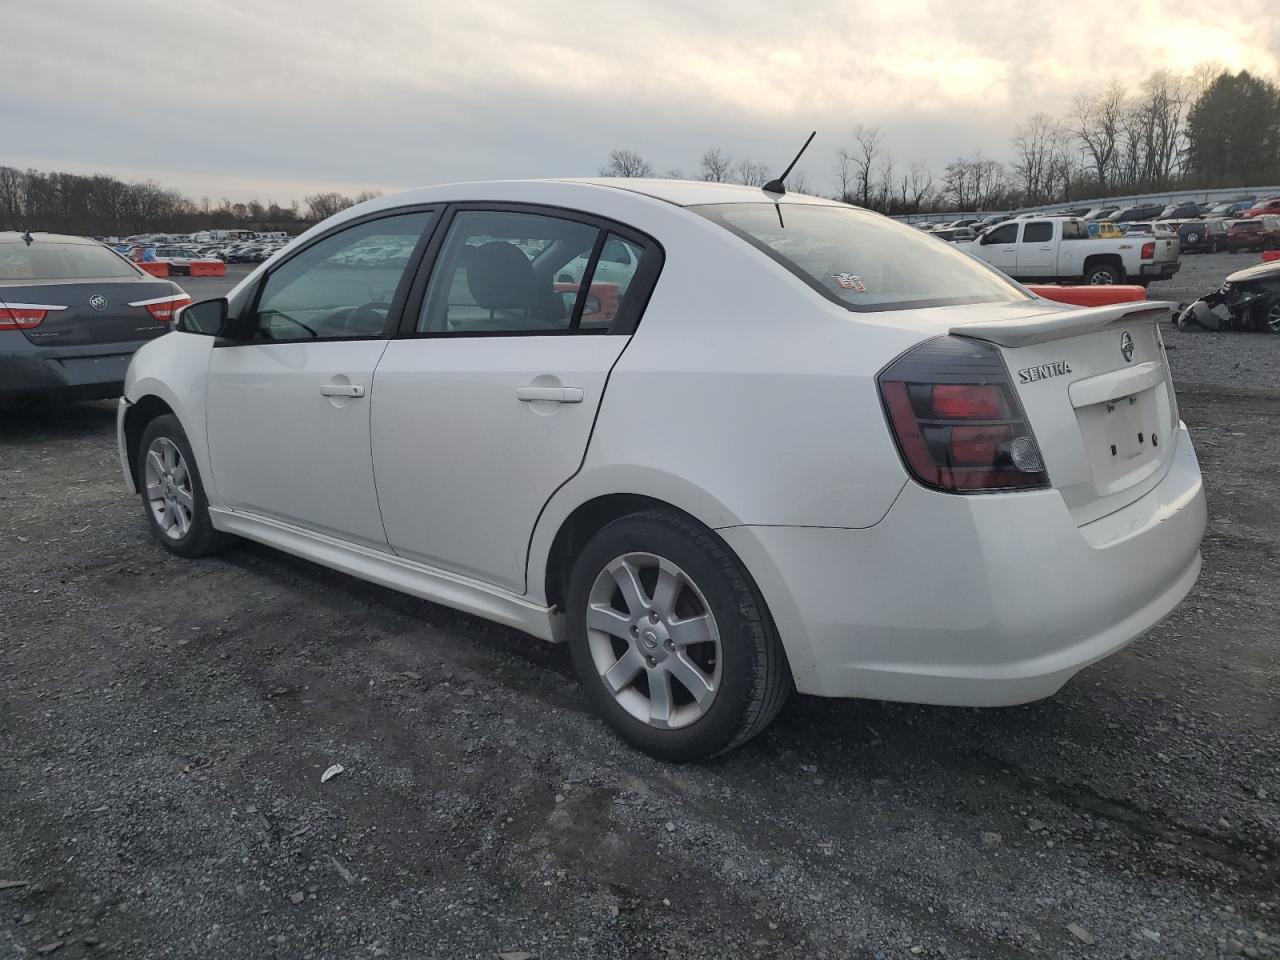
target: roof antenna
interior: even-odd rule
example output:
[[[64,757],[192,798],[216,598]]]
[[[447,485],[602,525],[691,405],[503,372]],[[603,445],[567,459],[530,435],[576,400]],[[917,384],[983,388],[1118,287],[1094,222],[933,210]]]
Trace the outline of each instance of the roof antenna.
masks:
[[[29,247],[33,243],[34,239],[31,234],[30,230],[28,228],[21,238],[25,243]]]
[[[762,188],[763,191],[781,196],[786,193],[784,181],[816,135],[816,130],[811,132],[801,149],[779,177],[764,184]]]

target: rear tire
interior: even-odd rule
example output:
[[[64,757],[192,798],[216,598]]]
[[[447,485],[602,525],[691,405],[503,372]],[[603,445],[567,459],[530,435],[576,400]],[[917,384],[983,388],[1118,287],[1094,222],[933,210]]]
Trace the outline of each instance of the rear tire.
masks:
[[[1085,274],[1086,283],[1090,285],[1111,285],[1124,283],[1124,275],[1123,270],[1109,263],[1096,263],[1087,267]]]
[[[575,669],[593,706],[626,742],[663,760],[683,762],[709,758],[738,747],[764,730],[780,710],[793,684],[786,657],[764,602],[740,563],[712,531],[674,512],[655,510],[625,516],[605,526],[589,541],[573,565],[567,592],[566,627]]]
[[[214,530],[208,510],[208,503],[189,442],[176,416],[167,413],[150,421],[144,429],[139,446],[136,481],[150,529],[154,538],[170,552],[186,558],[195,558],[215,553],[231,545],[235,539],[232,535]]]

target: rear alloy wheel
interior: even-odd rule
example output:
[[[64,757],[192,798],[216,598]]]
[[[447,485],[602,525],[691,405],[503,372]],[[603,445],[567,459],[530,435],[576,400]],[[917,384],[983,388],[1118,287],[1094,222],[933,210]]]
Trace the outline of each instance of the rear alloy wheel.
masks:
[[[1123,277],[1117,268],[1109,264],[1097,264],[1090,267],[1087,272],[1086,281],[1089,285],[1110,285],[1122,283]]]
[[[1193,246],[1199,243],[1200,237],[1198,233],[1193,231],[1188,233],[1185,238],[1188,246]]]
[[[1262,322],[1257,325],[1258,329],[1263,332],[1269,331],[1274,334],[1280,334],[1280,298],[1276,298],[1265,308],[1265,312],[1260,310]]]
[[[781,707],[791,687],[790,671],[772,623],[745,571],[713,532],[680,515],[657,510],[625,516],[601,529],[584,548],[571,572],[566,615],[569,643],[578,675],[594,706],[627,742],[660,758],[679,762],[706,758],[735,748],[763,730]]]
[[[138,486],[153,535],[167,549],[180,556],[194,558],[217,552],[235,541],[233,536],[214,530],[208,510],[208,504],[192,451],[184,431],[174,414],[166,414],[150,421],[144,429],[139,447]]]

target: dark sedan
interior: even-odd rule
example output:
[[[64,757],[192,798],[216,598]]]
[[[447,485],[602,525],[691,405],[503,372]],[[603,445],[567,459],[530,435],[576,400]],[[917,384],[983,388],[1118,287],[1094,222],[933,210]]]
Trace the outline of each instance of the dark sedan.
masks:
[[[24,402],[99,399],[119,396],[129,361],[138,346],[169,331],[175,310],[191,301],[185,292],[173,282],[152,277],[100,243],[84,238],[43,233],[0,232],[0,408],[13,408]]]

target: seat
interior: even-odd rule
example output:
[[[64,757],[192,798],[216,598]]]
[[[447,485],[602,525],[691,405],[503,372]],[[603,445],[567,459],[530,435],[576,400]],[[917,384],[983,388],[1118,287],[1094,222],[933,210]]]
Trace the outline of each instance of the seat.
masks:
[[[516,327],[521,313],[528,323],[519,327],[530,329],[561,328],[567,316],[564,299],[550,288],[550,284],[541,284],[532,264],[523,252],[513,244],[501,241],[492,241],[470,250],[467,261],[467,282],[470,293],[477,305],[490,311],[491,318],[498,319],[495,314],[499,310],[516,312],[517,316],[506,315],[501,318],[504,328]]]

